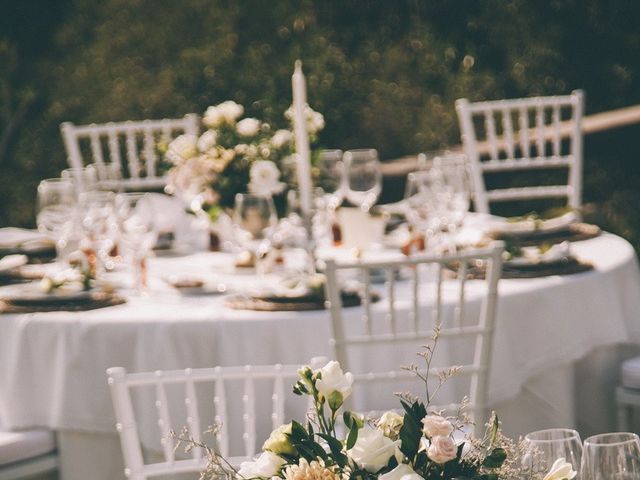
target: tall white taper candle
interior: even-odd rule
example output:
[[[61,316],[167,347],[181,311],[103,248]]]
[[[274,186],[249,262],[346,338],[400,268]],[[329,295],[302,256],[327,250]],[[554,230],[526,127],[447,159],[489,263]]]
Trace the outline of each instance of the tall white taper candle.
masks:
[[[311,216],[313,198],[312,197],[312,187],[310,153],[309,140],[307,131],[305,115],[306,101],[306,87],[301,60],[296,60],[295,65],[294,72],[292,76],[292,83],[294,116],[293,120],[296,150],[297,156],[297,177],[299,188],[299,199],[302,212],[307,219]]]

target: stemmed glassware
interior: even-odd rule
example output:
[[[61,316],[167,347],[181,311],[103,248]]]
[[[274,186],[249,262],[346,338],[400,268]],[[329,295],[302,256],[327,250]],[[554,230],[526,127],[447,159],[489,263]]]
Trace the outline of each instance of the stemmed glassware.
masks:
[[[323,199],[324,207],[330,211],[335,211],[341,204],[344,198],[346,186],[345,183],[345,173],[342,150],[322,150],[320,154],[318,165],[320,174],[320,180],[323,192]]]
[[[559,428],[552,428],[528,433],[524,438],[525,447],[528,453],[527,457],[532,464],[525,466],[533,468],[533,471],[547,473],[557,459],[562,458],[572,465],[573,470],[578,471],[580,467],[582,455],[582,442],[577,431],[571,429]]]
[[[55,241],[57,253],[59,258],[64,261],[67,250],[67,244],[66,239],[69,233],[73,231],[73,226],[71,223],[75,220],[76,202],[76,193],[73,183],[68,180],[59,178],[44,179],[39,184],[37,190],[37,212],[36,221],[38,230],[48,235]]]
[[[98,278],[106,270],[110,270],[114,267],[111,253],[116,243],[118,235],[118,226],[115,214],[115,193],[91,190],[80,194],[78,203],[82,206],[81,225],[84,237],[81,243],[81,248],[87,257],[91,271]]]
[[[377,201],[382,189],[382,174],[377,150],[373,149],[359,149],[355,150],[349,150],[345,152],[343,157],[346,180],[346,188],[345,195],[348,201],[359,207],[364,211],[369,211]]]
[[[236,239],[240,246],[250,252],[254,257],[257,268],[260,259],[268,253],[271,247],[270,242],[271,236],[277,225],[277,216],[275,206],[272,198],[253,194],[244,194],[240,193],[235,196],[234,215],[233,219]]]
[[[116,196],[116,207],[117,215],[120,226],[121,238],[125,247],[126,253],[134,269],[134,286],[137,292],[143,292],[147,287],[147,265],[146,261],[157,240],[156,216],[152,199],[148,194],[140,193],[123,193]]]
[[[640,479],[640,440],[637,434],[631,433],[619,432],[597,435],[587,438],[584,443],[582,460],[579,480],[635,480]]]

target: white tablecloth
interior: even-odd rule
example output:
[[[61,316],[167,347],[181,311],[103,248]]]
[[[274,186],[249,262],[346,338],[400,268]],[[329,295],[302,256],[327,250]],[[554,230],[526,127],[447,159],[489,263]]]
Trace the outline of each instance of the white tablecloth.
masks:
[[[183,297],[158,283],[149,295],[131,299],[126,305],[88,312],[0,315],[0,424],[15,429],[43,425],[62,432],[64,478],[92,474],[100,457],[105,464],[119,465],[118,459],[104,459],[105,451],[114,451],[113,444],[101,451],[71,432],[106,434],[103,438],[114,442],[114,418],[104,371],[110,366],[123,366],[131,371],[229,365],[308,362],[312,356],[329,355],[330,319],[324,311],[287,313],[236,311],[225,308],[222,297]],[[592,262],[596,270],[580,274],[501,282],[497,322],[491,362],[489,400],[501,416],[507,434],[516,435],[539,427],[576,426],[586,429],[583,434],[613,429],[612,391],[602,391],[602,385],[615,384],[618,353],[603,349],[608,346],[640,341],[640,275],[634,251],[627,241],[606,233],[598,238],[573,244],[573,251],[581,258]],[[150,271],[164,276],[179,272],[210,272],[220,258],[204,253],[186,257],[154,259]],[[597,371],[587,363],[575,373],[573,366],[577,360],[596,354],[601,370]],[[583,394],[590,388],[594,402],[585,401]],[[591,383],[581,384],[585,367]]]

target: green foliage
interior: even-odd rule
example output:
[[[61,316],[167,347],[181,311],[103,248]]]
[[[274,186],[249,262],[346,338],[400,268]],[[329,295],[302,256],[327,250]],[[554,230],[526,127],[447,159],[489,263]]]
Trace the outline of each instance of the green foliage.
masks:
[[[358,0],[288,1],[166,0],[32,0],[28,2],[5,2],[0,24],[0,225],[33,225],[35,190],[38,180],[56,175],[67,165],[58,126],[63,121],[83,123],[181,116],[188,112],[202,112],[208,106],[230,98],[246,106],[248,115],[278,122],[291,101],[291,74],[295,58],[303,59],[311,106],[325,115],[326,125],[319,142],[329,148],[376,147],[384,160],[460,143],[454,101],[462,96],[475,100],[563,93],[579,87],[586,90],[589,113],[640,103],[640,35],[635,20],[640,17],[639,2],[497,0],[477,1]],[[635,151],[637,128],[606,137],[610,141],[586,140],[585,201],[592,202],[603,223],[640,244],[640,224],[631,207],[640,207]]]

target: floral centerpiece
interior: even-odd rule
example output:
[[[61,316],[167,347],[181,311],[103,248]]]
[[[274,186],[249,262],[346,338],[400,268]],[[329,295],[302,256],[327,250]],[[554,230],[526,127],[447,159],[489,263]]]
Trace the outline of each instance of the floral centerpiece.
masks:
[[[184,134],[175,139],[164,148],[166,161],[170,167],[168,174],[168,189],[192,202],[191,208],[217,209],[215,207],[232,208],[236,194],[248,192],[268,196],[276,195],[295,185],[294,141],[291,129],[274,129],[271,124],[252,117],[244,117],[244,107],[232,101],[226,101],[218,105],[210,106],[204,113],[202,122],[206,130],[199,136]],[[307,106],[306,114],[307,128],[311,142],[316,141],[318,132],[324,127],[324,117]],[[292,110],[285,111],[285,117],[291,122]]]
[[[470,422],[460,410],[454,416],[445,416],[444,412],[435,410],[429,405],[434,396],[429,394],[428,375],[420,372],[416,366],[407,367],[426,383],[427,403],[408,394],[400,394],[402,411],[387,411],[378,418],[370,420],[348,410],[339,416],[340,410],[352,391],[353,377],[351,373],[344,373],[338,361],[332,361],[316,371],[305,365],[298,371],[299,379],[293,388],[294,394],[310,396],[313,404],[306,425],[293,421],[274,430],[264,444],[262,453],[255,460],[244,462],[236,469],[213,449],[189,436],[186,430],[173,436],[181,443],[186,443],[188,449],[195,447],[205,448],[208,458],[208,464],[200,479],[226,478],[230,479],[341,480],[353,479],[358,480],[492,480],[505,479],[570,480],[576,476],[576,470],[562,458],[557,459],[549,469],[537,472],[531,457],[537,453],[528,452],[522,442],[515,442],[502,435],[497,417],[493,415],[482,438],[475,438],[468,435],[461,441],[456,441],[453,435]],[[457,370],[451,369],[439,374],[440,385]],[[425,351],[420,353],[428,363],[434,348],[427,346]],[[345,435],[337,435],[340,419]],[[438,335],[437,330],[434,336],[434,346]]]

